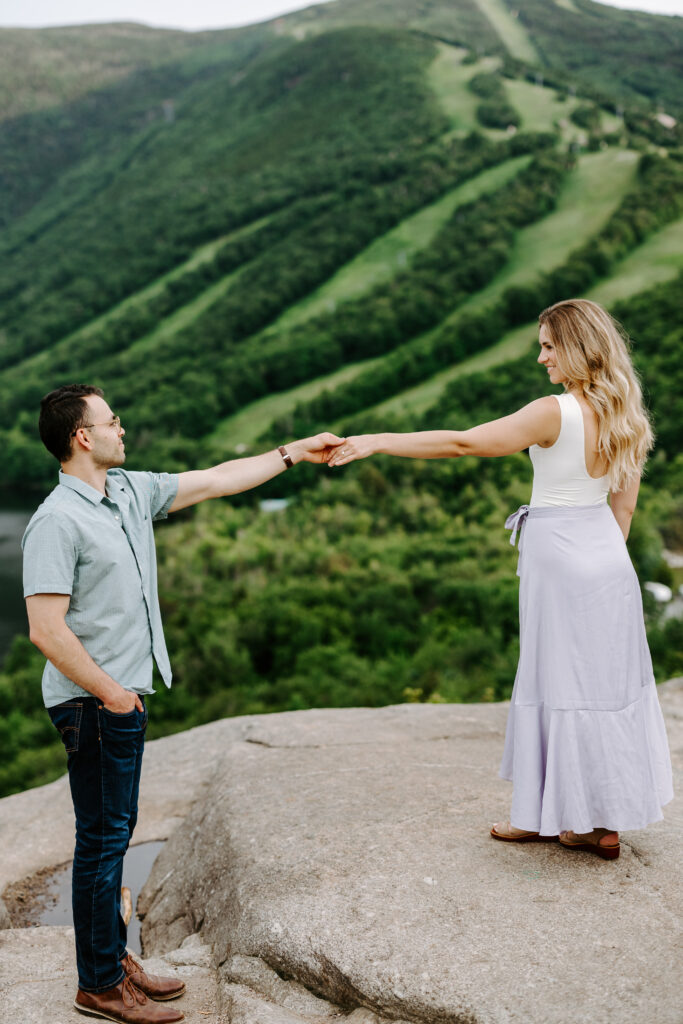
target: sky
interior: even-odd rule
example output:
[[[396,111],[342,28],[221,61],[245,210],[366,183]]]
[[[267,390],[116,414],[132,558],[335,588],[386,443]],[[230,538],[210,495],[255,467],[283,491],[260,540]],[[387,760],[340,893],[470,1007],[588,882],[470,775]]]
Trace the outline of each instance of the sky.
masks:
[[[140,22],[157,27],[178,28],[191,30],[232,27],[267,20],[278,15],[310,6],[311,0],[92,0],[31,0],[30,4],[22,5],[13,0],[0,0],[0,26],[44,27],[48,26],[120,21]],[[647,11],[653,13],[683,15],[683,0],[602,0],[612,6]]]

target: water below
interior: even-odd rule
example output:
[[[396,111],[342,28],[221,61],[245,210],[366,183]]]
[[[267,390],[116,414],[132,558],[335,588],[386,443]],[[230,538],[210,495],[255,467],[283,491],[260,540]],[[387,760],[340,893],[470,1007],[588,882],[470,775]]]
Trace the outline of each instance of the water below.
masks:
[[[150,873],[153,864],[165,841],[153,841],[130,847],[124,859],[123,874],[123,885],[130,889],[133,907],[133,913],[128,928],[128,947],[132,952],[140,954],[140,922],[135,913],[138,896]],[[52,877],[46,897],[50,905],[45,909],[40,917],[39,924],[72,926],[71,889],[72,866],[71,862]]]
[[[22,587],[22,563],[21,538],[35,508],[39,502],[30,507],[0,508],[0,668],[9,649],[13,637],[18,633],[28,634],[28,625]]]

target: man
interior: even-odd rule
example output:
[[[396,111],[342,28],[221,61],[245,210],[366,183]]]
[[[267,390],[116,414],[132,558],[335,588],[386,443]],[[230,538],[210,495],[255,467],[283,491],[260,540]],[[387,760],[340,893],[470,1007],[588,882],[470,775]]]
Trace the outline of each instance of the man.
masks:
[[[141,764],[147,718],[146,695],[152,693],[153,659],[167,687],[172,681],[159,610],[152,522],[209,498],[238,493],[255,487],[300,461],[324,463],[341,440],[327,432],[254,457],[230,461],[206,470],[176,474],[124,471],[124,430],[98,388],[72,384],[49,393],[41,402],[39,429],[44,444],[61,464],[58,485],[34,514],[24,536],[24,585],[31,639],[47,658],[42,682],[45,705],[65,744],[76,823],[72,894],[79,986],[74,1006],[87,1015],[136,1024],[170,1024],[185,1018],[181,1012],[157,1004],[182,995],[185,985],[177,979],[148,976],[126,951],[126,927],[119,910],[123,858],[135,827]]]

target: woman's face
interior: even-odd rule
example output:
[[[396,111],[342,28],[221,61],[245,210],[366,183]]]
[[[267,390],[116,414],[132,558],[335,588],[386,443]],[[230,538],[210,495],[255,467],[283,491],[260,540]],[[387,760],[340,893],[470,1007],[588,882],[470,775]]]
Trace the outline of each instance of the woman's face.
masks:
[[[540,353],[537,361],[546,368],[551,383],[556,384],[564,383],[565,376],[557,364],[556,351],[548,331],[544,323],[540,328],[539,335]]]

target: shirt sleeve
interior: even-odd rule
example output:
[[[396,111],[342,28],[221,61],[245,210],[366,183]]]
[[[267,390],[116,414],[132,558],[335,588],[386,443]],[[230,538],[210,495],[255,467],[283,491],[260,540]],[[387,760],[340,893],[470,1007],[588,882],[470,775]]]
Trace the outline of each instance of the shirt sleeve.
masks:
[[[37,594],[51,593],[71,595],[73,590],[74,578],[77,563],[77,552],[75,538],[66,525],[55,516],[51,514],[30,522],[22,540],[23,556],[23,580],[24,598]]]
[[[177,494],[179,483],[179,474],[155,473],[150,472],[147,474],[151,485],[151,495],[150,506],[152,519],[155,521],[167,518],[169,510]]]

